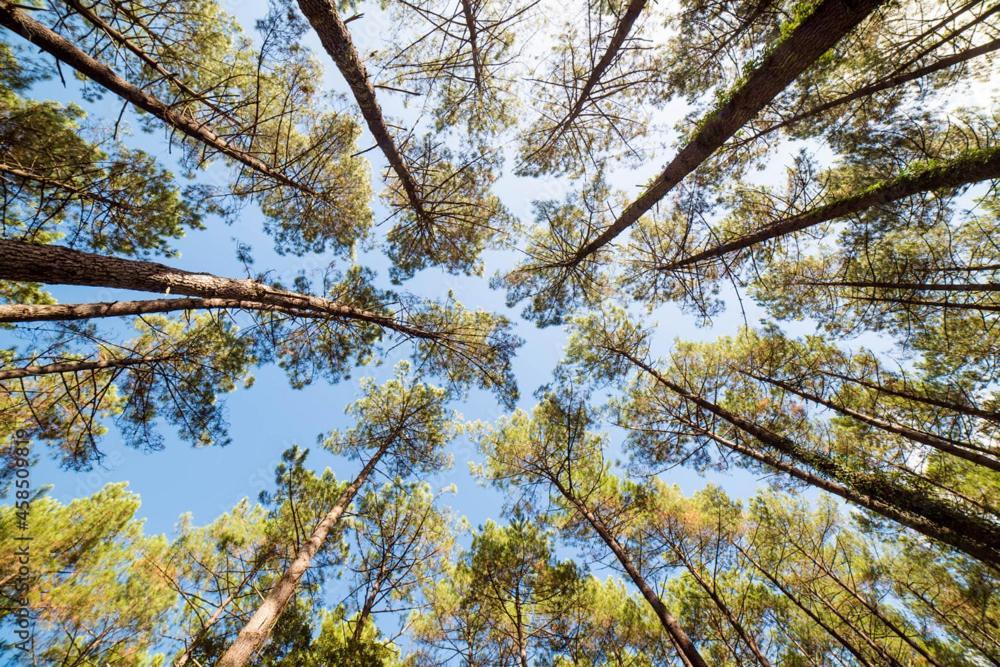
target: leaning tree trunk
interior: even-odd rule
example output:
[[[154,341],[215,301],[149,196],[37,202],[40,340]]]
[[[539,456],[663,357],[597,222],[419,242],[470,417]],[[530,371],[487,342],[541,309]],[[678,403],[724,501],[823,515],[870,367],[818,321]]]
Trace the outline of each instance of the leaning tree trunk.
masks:
[[[0,381],[54,374],[72,373],[113,369],[122,369],[135,366],[150,365],[175,359],[175,356],[155,356],[153,357],[136,357],[95,361],[74,361],[58,362],[41,366],[31,365],[19,368],[9,369],[0,369]]]
[[[330,317],[322,312],[312,310],[288,308],[254,301],[231,299],[197,298],[167,298],[133,301],[123,301],[71,304],[0,304],[0,323],[20,322],[63,321],[118,317],[195,310],[224,309],[235,309],[270,312],[278,312],[298,317],[309,318]]]
[[[0,0],[0,24],[7,28],[79,72],[84,76],[157,118],[191,138],[280,183],[311,194],[311,190],[268,165],[257,158],[233,146],[209,127],[186,114],[175,111],[171,106],[122,78],[109,67],[78,48],[71,42],[32,18],[20,8],[7,0]]]
[[[961,549],[951,541],[950,532],[942,536],[940,526],[924,517],[911,514],[878,498],[860,492],[852,487],[830,480],[802,467],[789,463],[782,457],[771,452],[758,450],[725,438],[696,423],[681,419],[681,423],[728,449],[768,467],[786,474],[800,481],[837,496],[851,503],[908,527],[932,539],[946,543]]]
[[[790,601],[799,609],[814,623],[820,627],[843,646],[863,665],[870,667],[874,667],[865,657],[856,646],[827,623],[807,606],[774,575],[761,565],[738,545],[734,545],[741,555],[770,582]]]
[[[1000,283],[929,283],[907,282],[893,282],[869,280],[848,280],[828,281],[811,280],[807,281],[796,281],[790,284],[798,286],[841,288],[862,288],[924,292],[1000,292]]]
[[[749,75],[744,83],[729,95],[726,102],[703,119],[693,137],[637,199],[632,202],[606,230],[578,250],[565,262],[567,266],[575,266],[607,244],[636,222],[685,177],[696,169],[794,80],[881,4],[881,0],[824,0],[785,38],[781,40]]]
[[[551,482],[564,497],[588,523],[611,551],[656,614],[658,619],[676,647],[683,662],[689,667],[708,667],[706,663],[687,634],[640,572],[622,546],[601,520],[565,487],[558,478],[552,477]]]
[[[850,489],[859,497],[870,499],[864,506],[880,512],[876,507],[888,506],[897,510],[886,515],[889,519],[908,514],[918,520],[905,523],[934,539],[951,545],[994,568],[1000,568],[1000,534],[995,523],[962,512],[942,501],[933,499],[918,490],[902,487],[866,470],[851,470],[834,460],[728,411],[715,403],[694,394],[666,378],[649,365],[629,353],[614,349],[607,349],[629,361],[652,377],[663,387],[746,433],[782,455],[788,457]]]
[[[334,61],[350,88],[372,135],[398,178],[410,205],[418,219],[425,220],[427,216],[418,186],[387,126],[366,69],[352,41],[350,33],[331,0],[298,0],[299,7],[317,33],[324,48]]]
[[[932,667],[943,667],[927,650],[908,633],[900,627],[881,610],[877,601],[870,601],[858,592],[855,588],[844,581],[806,549],[796,544],[796,548],[808,559],[813,563],[829,578],[833,581],[851,597],[866,608],[876,618],[894,634],[927,661]]]
[[[695,581],[710,598],[731,626],[753,654],[762,667],[773,667],[755,640],[718,593],[714,584],[709,584],[679,546],[674,543],[673,551]]]
[[[606,50],[590,72],[584,84],[580,89],[567,114],[561,119],[541,145],[530,154],[528,158],[540,153],[549,145],[556,141],[572,124],[582,112],[596,87],[613,62],[632,30],[636,22],[647,4],[648,0],[630,0],[622,16],[617,25]]]
[[[740,373],[754,379],[774,386],[812,402],[850,417],[860,422],[933,448],[995,471],[1000,472],[1000,459],[993,458],[970,443],[966,443],[945,438],[855,410],[839,404],[780,380],[740,370]]]
[[[990,421],[1000,423],[1000,412],[984,410],[973,405],[964,405],[932,396],[920,395],[886,386],[878,383],[836,372],[821,369],[819,372],[827,376],[862,386],[874,391],[944,409],[965,415]]]
[[[94,286],[150,292],[171,293],[205,298],[253,302],[294,312],[309,311],[333,318],[363,321],[417,338],[434,339],[436,335],[381,314],[341,304],[315,296],[275,288],[254,280],[241,280],[175,269],[155,262],[126,259],[69,249],[64,247],[0,239],[0,279],[54,284]],[[117,310],[112,304],[111,311]]]
[[[770,224],[759,230],[678,260],[654,267],[659,271],[671,271],[752,247],[756,244],[799,231],[876,206],[889,203],[915,194],[956,187],[1000,177],[1000,147],[968,152],[953,160],[912,173],[904,174],[875,185],[858,194],[847,196],[825,205]]]
[[[217,667],[244,667],[266,642],[278,619],[293,597],[299,582],[311,565],[313,559],[324,544],[328,536],[391,443],[387,440],[375,453],[355,479],[339,496],[333,506],[316,527],[308,540],[301,547],[293,560],[280,579],[271,589],[261,604],[217,663]]]

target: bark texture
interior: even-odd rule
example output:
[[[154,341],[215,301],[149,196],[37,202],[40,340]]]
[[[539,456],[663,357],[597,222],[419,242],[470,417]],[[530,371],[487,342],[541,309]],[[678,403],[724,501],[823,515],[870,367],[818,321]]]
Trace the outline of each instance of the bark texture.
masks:
[[[293,597],[298,583],[308,570],[315,556],[323,546],[328,536],[389,446],[388,441],[376,452],[353,481],[340,495],[334,505],[315,528],[308,541],[304,543],[280,579],[271,589],[253,615],[217,663],[216,667],[242,667],[248,663],[256,652],[262,648],[281,614]]]
[[[637,221],[685,177],[698,167],[798,76],[881,4],[881,0],[823,0],[809,16],[775,47],[750,74],[744,83],[734,90],[726,102],[703,120],[693,138],[673,159],[638,198],[629,205],[609,227],[577,251],[565,264],[570,267],[575,266],[610,242]]]
[[[1000,178],[1000,148],[989,148],[968,154],[943,164],[923,169],[911,174],[905,174],[873,186],[860,193],[842,198],[834,202],[770,224],[759,230],[679,260],[654,267],[660,271],[675,270],[729,254],[778,237],[793,233],[876,206],[887,204],[915,194],[957,187],[985,180]]]
[[[95,286],[200,297],[206,297],[207,301],[188,301],[189,305],[211,303],[207,307],[231,307],[240,302],[250,302],[261,305],[258,309],[265,310],[269,307],[296,312],[307,311],[333,318],[351,319],[372,323],[415,338],[436,339],[435,334],[402,323],[384,315],[340,304],[320,297],[278,289],[257,281],[234,279],[176,269],[154,262],[125,259],[69,249],[64,247],[0,239],[0,279],[55,284]],[[56,312],[60,309],[99,312],[103,309],[114,314],[125,314],[127,307],[119,303],[79,306],[8,306],[15,317],[18,309],[40,308]],[[176,309],[170,300],[161,300],[159,305],[133,306],[138,312],[162,312],[166,309]],[[134,304],[144,302],[124,302]]]
[[[186,114],[176,111],[171,106],[127,81],[106,65],[79,49],[71,42],[32,18],[25,12],[7,0],[0,0],[0,24],[27,40],[108,90],[192,138],[262,174],[285,185],[310,193],[308,189],[251,155],[233,146],[209,127]]]
[[[603,521],[582,503],[576,497],[556,476],[550,478],[555,487],[588,523],[610,550],[656,614],[658,619],[676,647],[683,662],[690,667],[708,667],[706,663],[689,637],[677,620],[669,611],[656,593],[639,571],[623,547],[605,525]]]
[[[334,61],[350,88],[371,133],[398,178],[413,211],[420,220],[428,219],[419,188],[392,136],[383,115],[365,66],[360,57],[345,24],[338,14],[335,4],[329,0],[298,0],[299,7],[317,33],[324,48]]]

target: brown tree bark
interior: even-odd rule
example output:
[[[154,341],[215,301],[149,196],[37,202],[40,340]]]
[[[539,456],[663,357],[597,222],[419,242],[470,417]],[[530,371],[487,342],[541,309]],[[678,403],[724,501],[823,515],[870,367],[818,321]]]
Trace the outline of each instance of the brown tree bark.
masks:
[[[792,284],[804,286],[829,287],[864,288],[892,290],[977,292],[993,292],[1000,291],[1000,283],[931,283],[866,281],[850,280],[848,281],[801,281]]]
[[[303,544],[282,576],[269,592],[261,604],[217,663],[216,667],[244,667],[265,644],[280,615],[290,602],[297,588],[297,584],[311,566],[312,560],[325,543],[326,539],[390,445],[390,441],[386,440],[370,459],[355,479],[342,491],[334,505],[314,529],[308,541]]]
[[[557,475],[550,475],[549,480],[563,496],[589,524],[611,551],[656,614],[658,619],[676,647],[684,663],[689,667],[708,667],[706,663],[678,621],[670,613],[660,598],[639,571],[617,539],[608,529],[600,518],[582,503],[561,481]]]
[[[410,205],[418,219],[426,220],[428,216],[423,205],[423,199],[417,183],[398,148],[387,126],[366,69],[354,45],[347,27],[340,17],[332,0],[298,0],[299,7],[317,33],[324,48],[334,61],[350,88],[372,135],[398,178]]]
[[[88,7],[78,0],[65,0],[65,3],[89,22],[109,36],[113,41],[123,47],[141,60],[143,64],[167,79],[192,100],[197,100],[228,120],[233,120],[231,116],[205,96],[194,90],[150,55],[138,48],[123,34],[105,21],[92,8]],[[134,19],[130,12],[125,12],[130,20]]]
[[[463,16],[469,35],[469,44],[471,55],[475,87],[478,92],[482,90],[484,76],[483,75],[481,57],[478,41],[478,30],[476,18],[473,6],[471,0],[461,0],[461,4],[463,12]]]
[[[227,307],[234,302],[249,302],[294,311],[311,311],[332,318],[352,319],[371,323],[415,338],[438,339],[438,335],[404,324],[384,315],[344,305],[319,297],[275,288],[253,280],[240,280],[176,269],[154,262],[126,259],[73,250],[63,247],[0,239],[0,278],[17,281],[38,282],[48,284],[82,285],[202,297],[217,301],[211,307]],[[105,309],[122,315],[125,308],[120,304],[111,304]],[[107,304],[92,304],[88,307],[70,306],[82,310],[97,310]],[[162,301],[160,306],[173,308],[173,304]],[[46,306],[50,312],[61,307]]]
[[[171,360],[176,357],[168,356],[154,356],[152,357],[137,357],[96,361],[71,361],[54,363],[41,366],[31,365],[14,369],[0,369],[0,381],[54,374],[82,372],[110,369],[121,369],[136,366],[147,365]]]
[[[232,299],[197,298],[166,298],[134,301],[124,301],[72,304],[0,304],[0,322],[66,321],[194,310],[225,309],[235,309],[284,313],[295,317],[314,318],[329,318],[330,316],[318,311],[288,308],[252,301]]]
[[[601,79],[611,65],[647,4],[648,0],[630,0],[626,9],[618,23],[606,50],[590,72],[566,116],[562,118],[542,144],[527,156],[529,158],[540,153],[549,145],[558,139],[581,113],[595,87],[600,83]]]
[[[761,63],[729,97],[727,101],[704,119],[691,140],[673,159],[639,197],[630,204],[607,229],[575,252],[564,264],[568,267],[576,266],[610,242],[645,214],[685,177],[697,168],[788,85],[881,4],[881,0],[823,0],[790,34],[771,50]]]
[[[1000,460],[972,450],[979,449],[969,443],[963,443],[944,438],[889,421],[846,407],[783,381],[737,369],[740,373],[759,381],[778,387],[812,402],[826,407],[864,423],[882,430],[934,448],[984,467],[1000,472]]]
[[[819,452],[814,451],[770,430],[730,412],[716,404],[692,393],[666,378],[648,364],[626,352],[605,347],[610,352],[620,355],[651,376],[663,387],[741,430],[782,455],[788,457],[851,490],[854,497],[865,500],[863,506],[895,520],[902,516],[909,516],[917,519],[903,522],[927,536],[950,545],[994,568],[1000,569],[1000,532],[992,522],[962,512],[917,490],[891,483],[878,475],[866,470],[853,470]],[[882,508],[887,506],[896,510],[886,513]]]
[[[278,182],[313,195],[310,190],[253,156],[233,146],[209,127],[185,114],[176,111],[169,105],[127,81],[104,64],[91,57],[63,37],[32,18],[8,0],[0,0],[0,24],[32,43],[103,87],[190,137],[242,164]]]
[[[876,206],[890,203],[915,194],[960,186],[1000,177],[1000,148],[990,148],[979,151],[973,151],[942,165],[926,169],[915,174],[905,174],[873,186],[862,192],[814,209],[770,224],[759,230],[678,260],[656,266],[657,271],[671,271],[748,248],[759,243],[799,231]]]
[[[946,310],[965,310],[987,312],[1000,312],[1000,304],[955,302],[920,299],[895,298],[867,296],[853,296],[847,295],[842,297],[851,301],[860,301],[872,303],[892,303],[907,306],[932,308]]]

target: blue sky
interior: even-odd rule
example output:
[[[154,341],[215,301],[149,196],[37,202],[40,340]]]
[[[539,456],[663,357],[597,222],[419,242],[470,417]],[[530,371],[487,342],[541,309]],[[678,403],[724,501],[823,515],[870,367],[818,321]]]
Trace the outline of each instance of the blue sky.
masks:
[[[243,499],[271,486],[272,473],[282,451],[295,443],[312,448],[311,465],[318,469],[329,465],[341,479],[354,475],[359,463],[336,458],[315,444],[318,436],[349,423],[342,411],[357,395],[357,378],[367,375],[387,377],[397,359],[405,358],[409,349],[403,344],[386,357],[379,367],[358,368],[352,379],[333,386],[321,381],[301,390],[291,390],[283,371],[274,366],[256,368],[254,386],[225,396],[232,443],[229,447],[193,448],[178,440],[167,424],[161,428],[167,438],[164,451],[146,453],[123,446],[113,428],[103,443],[104,462],[89,472],[63,471],[45,455],[34,472],[34,485],[52,484],[52,496],[64,501],[92,493],[108,482],[125,481],[142,499],[141,515],[146,519],[148,532],[171,532],[179,515],[190,511],[196,523],[205,523]],[[435,269],[422,271],[400,289],[425,297],[443,297],[450,289],[464,305],[507,314],[525,342],[513,364],[522,396],[519,407],[531,408],[534,389],[547,382],[562,352],[566,333],[559,327],[539,329],[504,304],[504,293],[489,289],[489,276],[516,263],[517,253],[497,250],[486,255],[486,270],[481,277],[454,276]],[[230,226],[217,219],[208,219],[205,229],[174,243],[181,256],[165,261],[175,267],[237,277],[243,276],[244,268],[236,258],[237,241],[252,245],[256,270],[269,270],[287,280],[300,271],[318,276],[332,258],[320,255],[293,257],[275,254],[271,239],[263,233],[263,219],[256,207],[247,207]],[[478,459],[474,446],[464,437],[452,444],[455,467],[429,481],[439,487],[455,482],[459,491],[448,502],[475,525],[500,516],[502,496],[478,483],[468,474],[468,462]],[[506,206],[525,223],[530,221],[532,200],[561,197],[567,187],[560,179],[535,179],[504,175],[494,189]],[[704,339],[732,331],[743,322],[736,309],[730,309],[709,328],[699,328],[674,306],[665,306],[654,314],[659,342],[666,346],[673,338]],[[84,103],[72,78],[66,88],[56,76],[34,88],[32,96],[83,105],[91,121],[113,122],[121,107],[111,95],[97,103]],[[169,166],[177,164],[167,149],[165,132],[142,133],[131,110],[125,114],[128,144],[148,150]],[[474,390],[467,399],[452,406],[467,419],[493,421],[503,413],[491,394]],[[670,155],[666,150],[661,159],[613,174],[612,183],[632,195]],[[350,24],[362,54],[368,50],[365,41],[379,38],[379,31],[388,25],[378,11],[365,6],[365,18]],[[52,291],[60,302],[111,300],[129,298],[128,292],[87,288],[57,288]],[[740,496],[751,493],[756,481],[746,473],[734,472],[708,478]],[[345,94],[346,87],[311,33],[306,37],[326,69],[324,86]],[[247,28],[264,9],[265,3],[223,3]],[[359,255],[357,263],[375,270],[386,288],[388,263],[377,248]],[[683,468],[669,476],[688,493],[702,487],[709,481]],[[372,164],[373,186],[379,192],[384,161],[376,150],[365,154]],[[413,115],[386,94],[380,99],[388,115]],[[386,219],[386,209],[375,200],[375,221]],[[372,143],[366,131],[358,145],[366,148]],[[225,167],[215,164],[202,179]],[[669,115],[679,117],[680,108]]]
[[[104,463],[89,472],[63,471],[43,452],[33,475],[33,485],[52,484],[51,494],[62,502],[94,493],[106,483],[124,481],[141,497],[147,533],[172,533],[179,515],[190,512],[196,524],[207,523],[245,497],[255,498],[261,490],[271,488],[274,468],[284,450],[295,443],[312,448],[309,464],[316,469],[330,466],[341,479],[353,477],[360,463],[334,457],[316,444],[317,436],[349,424],[343,408],[357,397],[357,379],[368,374],[382,379],[390,374],[396,361],[407,356],[409,346],[401,345],[377,367],[357,368],[352,379],[333,386],[321,381],[301,390],[292,390],[283,371],[273,365],[256,369],[254,386],[225,396],[232,445],[196,449],[178,440],[169,426],[163,425],[166,449],[148,454],[123,445],[113,428],[103,443]],[[513,265],[520,257],[515,251],[497,251],[486,254],[486,269],[481,277],[456,277],[437,270],[424,270],[400,289],[420,296],[442,298],[450,289],[465,306],[507,314],[525,343],[513,363],[522,396],[519,407],[531,409],[535,389],[549,381],[566,341],[562,328],[539,329],[504,305],[504,294],[488,288],[490,276]],[[205,230],[192,233],[175,244],[181,256],[164,262],[180,268],[242,278],[245,269],[237,259],[237,242],[251,244],[257,271],[269,270],[286,281],[301,271],[316,278],[332,259],[317,255],[294,257],[275,254],[272,240],[263,233],[263,218],[254,207],[247,207],[231,226],[210,218]],[[428,480],[438,488],[454,483],[458,492],[443,499],[475,527],[489,518],[503,520],[503,496],[477,482],[469,473],[468,464],[479,459],[472,444],[464,437],[450,446],[456,465]],[[710,327],[698,328],[693,317],[668,304],[649,316],[660,353],[665,353],[674,338],[705,340],[733,332],[744,322],[732,299],[729,307]],[[532,200],[562,197],[568,185],[563,180],[522,178],[504,174],[495,189],[504,204],[525,223],[530,223]],[[714,482],[736,496],[748,496],[767,482],[739,469],[701,476],[685,468],[672,469],[667,478],[688,494]],[[56,76],[32,90],[33,97],[79,103],[94,121],[114,122],[121,106],[111,95],[96,103],[83,102],[71,77],[67,89]],[[669,131],[657,139],[664,146],[648,164],[611,173],[610,182],[632,197],[671,156],[673,135]],[[167,150],[166,132],[140,133],[135,114],[125,113],[126,143],[149,151],[170,167],[177,163]],[[493,421],[503,413],[490,393],[476,391],[452,406],[467,419]],[[364,19],[350,23],[362,53],[367,53],[389,25],[375,8],[366,3]],[[92,288],[59,288],[52,290],[60,302],[102,301],[149,296]],[[342,80],[310,32],[306,38],[327,70],[322,84],[332,91],[347,92]],[[265,9],[265,2],[223,2],[247,29]],[[388,263],[377,248],[359,255],[357,262],[378,272],[381,286],[388,287]],[[383,93],[381,101],[388,115],[412,118],[415,110],[403,108],[398,99]],[[384,161],[378,151],[368,151],[375,192],[381,191]],[[772,184],[782,177],[781,158],[756,178]],[[675,103],[662,113],[671,123],[685,114],[683,106]],[[378,199],[373,202],[376,222],[388,216]],[[745,300],[750,324],[755,323],[761,313]],[[807,322],[789,328],[799,334],[812,331]],[[361,149],[373,145],[367,132],[358,143]],[[612,457],[617,453],[618,434],[612,432]],[[212,179],[212,171],[197,178]]]

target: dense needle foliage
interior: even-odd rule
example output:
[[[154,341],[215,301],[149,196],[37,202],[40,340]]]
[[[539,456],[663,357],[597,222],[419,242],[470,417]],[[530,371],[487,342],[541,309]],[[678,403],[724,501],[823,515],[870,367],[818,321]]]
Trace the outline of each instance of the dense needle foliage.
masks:
[[[0,0],[0,496],[0,657],[12,665],[277,667],[466,665],[470,667],[1000,665],[1000,67],[1000,4],[976,0],[266,0]],[[274,399],[271,419],[292,429],[317,387],[332,387],[316,452],[295,444],[272,445],[273,477],[250,479],[223,512],[179,479],[171,483],[190,508],[165,535],[149,529],[139,495],[120,480],[69,497],[45,484],[41,471],[60,468],[60,480],[104,468],[108,453],[137,448],[151,467],[185,443],[239,457],[242,443],[226,404],[254,391]],[[183,260],[211,231],[232,224],[235,259]]]

